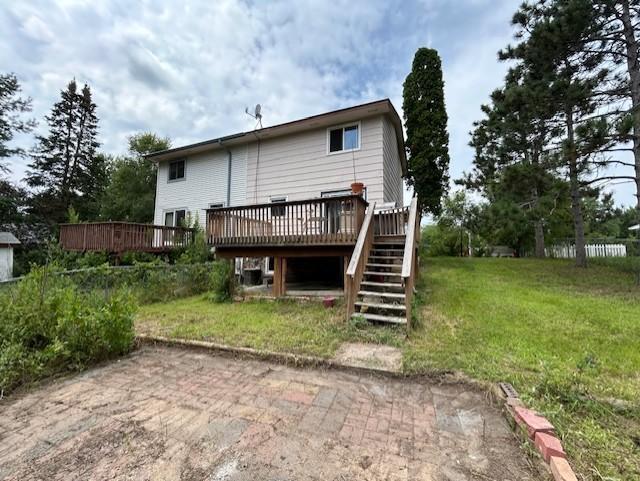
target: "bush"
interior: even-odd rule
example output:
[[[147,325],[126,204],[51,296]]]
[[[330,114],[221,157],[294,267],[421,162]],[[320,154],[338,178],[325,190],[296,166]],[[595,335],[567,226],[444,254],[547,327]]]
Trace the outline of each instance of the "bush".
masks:
[[[120,265],[130,266],[131,265],[135,265],[141,263],[151,263],[158,264],[162,262],[159,257],[151,253],[133,251],[135,252],[126,252],[122,254],[120,261]]]
[[[235,266],[233,261],[225,260],[217,260],[213,265],[211,275],[211,290],[210,299],[214,302],[226,302],[232,300],[237,290],[237,285],[235,275]]]
[[[210,288],[209,270],[213,264],[178,264],[174,265],[153,263],[140,263],[133,266],[119,267],[103,266],[78,272],[66,273],[64,277],[69,277],[82,289],[86,291],[99,291],[107,293],[122,287],[128,288],[141,304],[171,300],[170,299],[184,297],[205,292]]]
[[[21,282],[0,294],[0,389],[7,392],[19,385],[53,373],[71,369],[79,369],[89,364],[128,352],[132,346],[134,337],[133,320],[136,307],[132,295],[125,289],[117,289],[106,295],[95,292],[84,292],[68,277],[62,276],[58,267],[36,267]]]
[[[196,216],[196,218],[191,227],[194,229],[194,238],[192,243],[188,245],[178,259],[178,263],[188,264],[199,263],[203,263],[211,260],[212,255],[211,253],[211,249],[207,243],[205,232],[201,227]]]

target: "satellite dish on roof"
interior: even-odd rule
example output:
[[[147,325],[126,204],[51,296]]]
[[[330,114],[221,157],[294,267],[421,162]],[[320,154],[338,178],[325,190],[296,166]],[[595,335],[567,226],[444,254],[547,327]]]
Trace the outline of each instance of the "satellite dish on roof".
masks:
[[[245,108],[245,113],[251,117],[257,120],[256,125],[254,128],[258,128],[258,124],[262,129],[262,123],[261,121],[262,117],[261,110],[261,106],[260,104],[256,104],[254,108],[254,112],[253,114],[249,112],[248,107]]]

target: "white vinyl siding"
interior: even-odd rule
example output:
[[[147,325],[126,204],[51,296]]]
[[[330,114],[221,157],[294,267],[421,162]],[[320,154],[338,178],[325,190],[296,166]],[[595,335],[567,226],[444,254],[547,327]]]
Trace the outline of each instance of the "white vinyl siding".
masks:
[[[356,151],[327,153],[327,128],[321,128],[274,139],[262,140],[260,144],[260,157],[258,161],[258,142],[252,142],[249,146],[248,153],[246,186],[247,194],[246,203],[266,203],[272,195],[285,196],[291,201],[320,197],[321,192],[335,190],[350,189],[350,184],[354,181],[353,162],[355,158],[356,181],[364,183],[367,189],[367,201],[383,202],[383,116],[371,117],[360,121],[360,148]]]
[[[158,170],[154,223],[158,225],[164,225],[164,212],[185,208],[194,220],[197,214],[201,227],[206,223],[206,209],[212,204],[227,204],[228,155],[226,150],[218,150],[187,157],[185,167],[185,179],[180,182],[168,182],[169,161],[160,162]],[[246,145],[232,149],[232,162],[231,205],[244,205],[246,197],[246,168],[247,150]]]
[[[384,168],[384,202],[396,202],[397,207],[403,206],[403,185],[401,164],[398,149],[396,132],[390,120],[385,117],[383,120],[383,146]]]

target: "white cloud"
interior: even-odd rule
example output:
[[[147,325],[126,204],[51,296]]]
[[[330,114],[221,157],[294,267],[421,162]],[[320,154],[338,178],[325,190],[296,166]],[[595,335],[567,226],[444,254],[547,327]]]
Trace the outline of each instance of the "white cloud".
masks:
[[[0,71],[14,71],[21,80],[25,94],[34,98],[34,116],[41,121],[70,79],[90,83],[98,107],[102,149],[113,154],[125,152],[127,135],[148,130],[173,139],[174,146],[253,128],[254,121],[244,114],[244,108],[262,103],[265,126],[389,96],[401,115],[402,85],[417,47],[428,46],[438,49],[443,59],[452,157],[451,171],[454,178],[469,166],[472,157],[467,134],[479,114],[479,106],[500,82],[505,68],[496,61],[496,50],[510,40],[509,18],[518,5],[518,0],[441,0],[385,1],[321,0],[256,2],[245,0],[142,1],[36,0],[28,2],[4,2],[0,8],[0,31],[4,41],[0,43]],[[24,174],[26,161],[16,158],[13,167],[16,180]],[[22,136],[17,140],[28,149],[33,143],[33,136]]]

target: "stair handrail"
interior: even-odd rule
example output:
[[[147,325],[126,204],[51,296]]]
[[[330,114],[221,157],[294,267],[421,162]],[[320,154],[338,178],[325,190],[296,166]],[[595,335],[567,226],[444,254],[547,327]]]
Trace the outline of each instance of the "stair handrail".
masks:
[[[346,272],[345,281],[345,297],[347,313],[347,321],[354,312],[356,298],[363,277],[365,264],[368,257],[371,246],[373,242],[374,226],[372,220],[374,216],[375,202],[373,202],[369,205],[364,219]]]
[[[417,258],[416,249],[420,231],[418,226],[419,220],[417,213],[417,196],[414,196],[410,204],[409,215],[406,234],[401,275],[402,281],[405,288],[405,304],[408,327],[410,327],[411,319],[411,308],[416,271]]]

